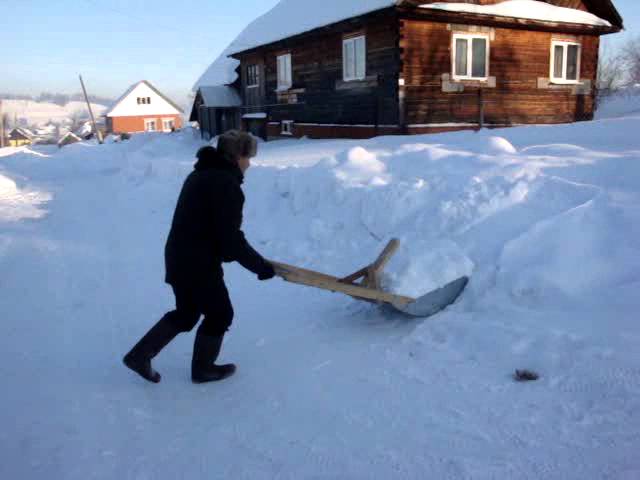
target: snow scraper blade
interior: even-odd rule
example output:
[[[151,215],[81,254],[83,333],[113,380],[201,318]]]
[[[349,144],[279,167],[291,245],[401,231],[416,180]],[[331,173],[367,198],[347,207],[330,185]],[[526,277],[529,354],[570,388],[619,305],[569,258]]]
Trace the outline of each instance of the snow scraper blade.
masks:
[[[289,282],[341,293],[348,295],[356,299],[390,306],[405,314],[416,317],[426,317],[436,314],[454,302],[461,294],[470,280],[466,277],[462,277],[417,299],[387,292],[381,289],[381,272],[399,247],[400,242],[394,239],[388,244],[375,262],[344,278],[340,278],[311,270],[305,269],[282,263],[271,261],[278,276]],[[361,279],[360,283],[355,283]]]
[[[454,303],[465,289],[469,281],[469,277],[462,277],[438,289],[432,291],[422,296],[409,304],[393,304],[394,308],[410,316],[417,317],[428,317],[436,314],[443,310],[448,306]]]

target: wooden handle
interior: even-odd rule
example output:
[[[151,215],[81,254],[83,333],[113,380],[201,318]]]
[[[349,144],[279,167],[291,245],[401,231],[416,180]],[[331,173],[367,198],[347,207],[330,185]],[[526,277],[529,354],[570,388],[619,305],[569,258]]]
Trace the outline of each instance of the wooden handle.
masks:
[[[397,305],[406,305],[415,301],[413,298],[388,293],[377,289],[367,288],[363,286],[343,283],[336,277],[282,263],[268,260],[273,265],[277,275],[289,282],[308,286],[335,292],[339,292],[363,300],[378,302],[382,302]]]
[[[387,245],[379,256],[376,260],[371,266],[371,269],[375,272],[379,272],[384,269],[395,253],[396,253],[400,246],[400,241],[397,239],[392,239]]]

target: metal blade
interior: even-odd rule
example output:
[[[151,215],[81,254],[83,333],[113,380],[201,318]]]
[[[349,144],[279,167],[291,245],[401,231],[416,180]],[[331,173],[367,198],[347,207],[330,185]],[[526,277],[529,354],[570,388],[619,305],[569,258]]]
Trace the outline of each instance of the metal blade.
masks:
[[[404,306],[393,304],[394,308],[408,315],[416,317],[429,317],[443,310],[448,306],[455,302],[464,290],[469,281],[469,277],[462,277],[438,289],[432,291],[422,296],[415,301]]]

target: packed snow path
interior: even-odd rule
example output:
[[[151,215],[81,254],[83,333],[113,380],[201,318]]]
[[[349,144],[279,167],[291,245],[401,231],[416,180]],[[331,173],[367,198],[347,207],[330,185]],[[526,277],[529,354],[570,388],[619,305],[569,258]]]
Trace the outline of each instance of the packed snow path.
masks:
[[[222,384],[193,386],[188,379],[193,334],[180,336],[153,363],[164,376],[160,386],[147,384],[120,365],[121,356],[172,305],[170,291],[163,283],[162,250],[179,189],[200,143],[189,130],[175,135],[143,135],[121,144],[78,144],[61,149],[12,149],[0,154],[0,309],[3,313],[0,358],[1,381],[0,478],[97,479],[129,478],[294,479],[640,479],[640,326],[637,313],[640,306],[640,117],[583,124],[416,137],[389,137],[366,141],[284,141],[265,144],[247,179],[246,229],[249,239],[268,257],[343,275],[372,260],[389,238],[400,237],[405,246],[389,268],[388,288],[411,294],[428,290],[461,274],[472,273],[472,282],[461,301],[433,319],[417,321],[339,296],[274,280],[263,284],[234,264],[225,270],[237,314],[221,360],[237,362],[239,374]],[[520,385],[510,378],[515,368],[531,368],[542,374],[539,381]]]

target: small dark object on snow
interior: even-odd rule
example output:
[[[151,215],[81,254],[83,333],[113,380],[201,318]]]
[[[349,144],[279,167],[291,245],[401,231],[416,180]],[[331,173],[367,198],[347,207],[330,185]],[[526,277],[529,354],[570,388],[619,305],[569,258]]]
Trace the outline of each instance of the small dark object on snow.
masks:
[[[516,370],[514,375],[514,379],[519,382],[534,381],[538,380],[540,375],[535,372],[528,370]]]

